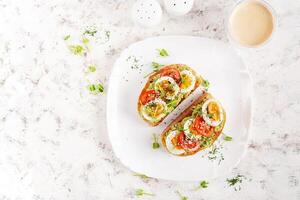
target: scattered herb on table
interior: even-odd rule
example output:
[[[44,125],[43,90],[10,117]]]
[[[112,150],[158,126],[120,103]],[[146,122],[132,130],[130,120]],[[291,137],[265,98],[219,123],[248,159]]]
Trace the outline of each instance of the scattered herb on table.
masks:
[[[96,65],[89,65],[88,68],[89,72],[95,72],[96,70]]]
[[[169,55],[166,49],[162,48],[163,49],[157,49],[158,52],[161,57],[165,57],[169,56]]]
[[[90,40],[87,38],[83,38],[82,41],[83,44],[87,45],[88,44]]]
[[[209,183],[209,182],[204,180],[202,181],[201,181],[196,189],[197,190],[201,189],[202,188],[207,188]]]
[[[207,90],[209,88],[210,84],[211,83],[207,80],[204,80],[202,84],[202,86],[206,88]]]
[[[95,36],[95,35],[97,32],[96,28],[94,27],[90,27],[88,28],[84,31],[83,35],[86,35]]]
[[[141,179],[146,180],[150,179],[151,178],[143,174],[137,173],[136,173],[133,175],[141,178]]]
[[[64,38],[65,41],[69,39],[70,39],[71,36],[70,35],[66,35]]]
[[[235,192],[236,191],[240,191],[241,189],[241,182],[242,184],[243,180],[247,180],[247,179],[244,175],[238,174],[238,175],[234,177],[229,179],[229,178],[226,179],[227,183],[230,187],[234,187]]]
[[[226,141],[232,141],[233,138],[230,136],[225,134],[225,133],[221,133],[223,134],[223,139]]]
[[[139,188],[137,189],[136,189],[134,194],[137,196],[141,196],[146,195],[151,196],[155,196],[155,194],[147,192],[146,193],[143,189]]]
[[[111,32],[106,30],[105,33],[105,35],[108,41],[110,38]]]
[[[81,45],[70,45],[69,48],[71,52],[75,55],[83,55],[84,52],[85,54],[85,50],[83,46]]]
[[[91,84],[88,86],[91,93],[96,94],[98,94],[104,92],[104,88],[102,84],[100,83],[96,83],[98,84]]]
[[[222,145],[217,146],[216,144],[213,144],[208,152],[208,159],[214,161],[214,160],[218,160],[218,164],[220,164],[224,159],[222,152],[220,150],[223,148]]]
[[[153,149],[157,149],[161,146],[160,145],[158,141],[158,138],[155,133],[154,135],[153,133],[153,140],[152,147]]]
[[[181,200],[188,200],[188,197],[183,195],[177,190],[176,192],[179,196]]]

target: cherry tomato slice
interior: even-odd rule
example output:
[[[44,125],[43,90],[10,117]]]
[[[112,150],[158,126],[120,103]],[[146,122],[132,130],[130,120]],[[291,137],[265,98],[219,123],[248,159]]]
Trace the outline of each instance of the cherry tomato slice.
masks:
[[[201,136],[209,137],[211,134],[211,130],[210,132],[211,127],[204,121],[202,117],[198,116],[194,119],[194,121],[191,128],[194,134],[203,135]]]
[[[161,70],[159,74],[162,76],[167,76],[172,78],[178,83],[180,82],[181,78],[180,73],[175,67],[169,66],[170,67],[166,67],[162,69]]]
[[[194,149],[199,146],[199,141],[195,140],[192,140],[186,139],[186,137],[184,133],[185,132],[181,132],[177,137],[177,143],[180,148],[187,149],[189,150]]]
[[[154,90],[151,90],[143,92],[140,96],[140,102],[144,105],[153,100],[157,97],[159,96],[159,92],[158,92]]]

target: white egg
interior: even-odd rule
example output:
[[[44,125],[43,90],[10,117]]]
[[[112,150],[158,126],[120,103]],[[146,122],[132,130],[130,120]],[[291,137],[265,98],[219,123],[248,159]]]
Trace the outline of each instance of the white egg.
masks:
[[[160,121],[166,114],[167,105],[166,104],[164,101],[158,98],[154,100],[149,102],[142,107],[141,112],[144,118],[149,121],[154,122]],[[164,108],[164,112],[163,112],[156,117],[154,118],[147,113],[146,108],[146,107],[150,105],[148,104],[153,104],[151,103],[159,104],[163,106]]]
[[[201,136],[200,135],[196,135],[191,132],[190,127],[192,124],[194,120],[194,118],[191,118],[187,120],[186,121],[184,124],[184,128],[183,126],[184,130],[184,132],[186,136],[187,137],[191,139],[195,139],[200,140],[201,138]]]
[[[164,0],[165,7],[168,12],[169,13],[173,15],[179,16],[182,15],[186,14],[191,10],[193,6],[194,0]]]
[[[191,80],[190,84],[187,88],[181,89],[181,93],[183,93],[184,94],[189,92],[194,89],[196,82],[196,78],[192,72],[188,70],[185,70],[181,72],[181,76],[186,75],[184,76],[188,76]]]
[[[153,0],[139,0],[135,2],[132,8],[132,12],[131,13],[133,21],[134,21],[140,25],[148,27],[153,26],[154,26],[160,23],[162,16],[162,10],[160,5],[157,1]]]
[[[185,150],[183,149],[179,149],[175,147],[177,146],[173,145],[172,140],[175,136],[178,136],[176,135],[180,133],[179,132],[175,130],[176,131],[172,131],[167,135],[166,140],[166,146],[169,152],[173,153],[171,154],[179,155],[185,153]]]
[[[210,99],[208,100],[203,104],[202,109],[202,116],[205,122],[209,125],[215,127],[221,124],[224,118],[224,115],[223,110],[221,106],[218,101],[217,101],[214,99]],[[209,104],[213,102],[216,103],[220,112],[220,119],[217,121],[216,121],[212,119],[208,116],[207,109]]]
[[[171,96],[167,96],[166,99],[171,100],[173,100],[178,94],[180,90],[179,86],[178,85],[174,79],[170,77],[166,76],[165,76],[158,78],[156,81],[154,86],[155,90],[159,91],[158,90],[158,85],[163,81],[168,81],[172,86],[173,91],[174,89],[174,94]]]

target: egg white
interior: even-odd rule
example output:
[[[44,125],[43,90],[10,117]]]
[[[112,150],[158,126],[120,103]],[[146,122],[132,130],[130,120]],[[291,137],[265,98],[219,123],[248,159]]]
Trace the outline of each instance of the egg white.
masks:
[[[164,109],[164,111],[166,111],[167,107],[166,103],[162,100],[158,98],[154,100],[149,102],[142,107],[141,112],[144,118],[149,121],[152,122],[160,121],[166,114],[166,112],[162,112],[162,113],[155,118],[152,117],[148,115],[148,114],[145,109],[146,109],[146,108],[149,104],[154,103],[163,105]]]
[[[194,118],[192,118],[188,119],[184,124],[184,128],[183,126],[184,129],[184,132],[187,137],[191,139],[195,139],[200,140],[201,138],[201,136],[200,135],[196,135],[191,132],[190,127],[194,120]]]
[[[185,70],[183,71],[179,74],[184,75],[185,75],[189,77],[190,77],[191,81],[191,83],[187,88],[183,89],[181,89],[181,93],[183,93],[184,94],[189,92],[193,90],[195,86],[196,82],[196,78],[192,72],[188,70]]]
[[[209,125],[215,127],[221,124],[224,118],[224,115],[223,110],[221,106],[218,101],[217,101],[214,99],[210,99],[208,100],[203,104],[202,109],[202,116],[205,122]],[[214,120],[209,117],[207,112],[207,108],[209,104],[210,103],[212,102],[216,103],[220,112],[220,119],[217,121]]]
[[[185,150],[183,149],[178,149],[173,145],[172,140],[179,132],[175,130],[173,131],[171,131],[167,136],[165,142],[166,140],[166,146],[169,152],[175,155],[179,155],[185,153]]]
[[[178,94],[180,90],[179,86],[178,85],[174,79],[170,77],[166,76],[161,76],[163,77],[158,78],[155,83],[154,86],[155,90],[158,90],[158,86],[157,85],[161,82],[166,80],[170,82],[172,85],[173,90],[174,88],[174,94],[172,96],[166,97],[166,99],[171,100],[175,99]]]

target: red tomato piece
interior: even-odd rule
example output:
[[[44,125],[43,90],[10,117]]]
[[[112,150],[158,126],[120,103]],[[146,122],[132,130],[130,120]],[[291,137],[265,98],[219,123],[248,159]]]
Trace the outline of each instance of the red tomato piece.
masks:
[[[203,135],[201,136],[209,137],[211,134],[211,130],[210,132],[211,127],[204,121],[202,117],[198,116],[194,119],[194,121],[191,127],[191,128],[194,134]]]
[[[177,143],[180,148],[187,149],[189,150],[197,148],[199,145],[199,141],[195,140],[191,140],[187,139],[185,134],[183,133],[185,132],[181,132],[177,137]]]
[[[159,96],[159,92],[158,92],[154,90],[150,90],[148,91],[144,91],[140,96],[140,102],[144,105],[153,100],[157,97]]]
[[[161,69],[159,74],[162,76],[168,76],[172,78],[178,83],[180,82],[181,78],[179,70],[178,70],[174,67],[166,67],[162,69]]]

